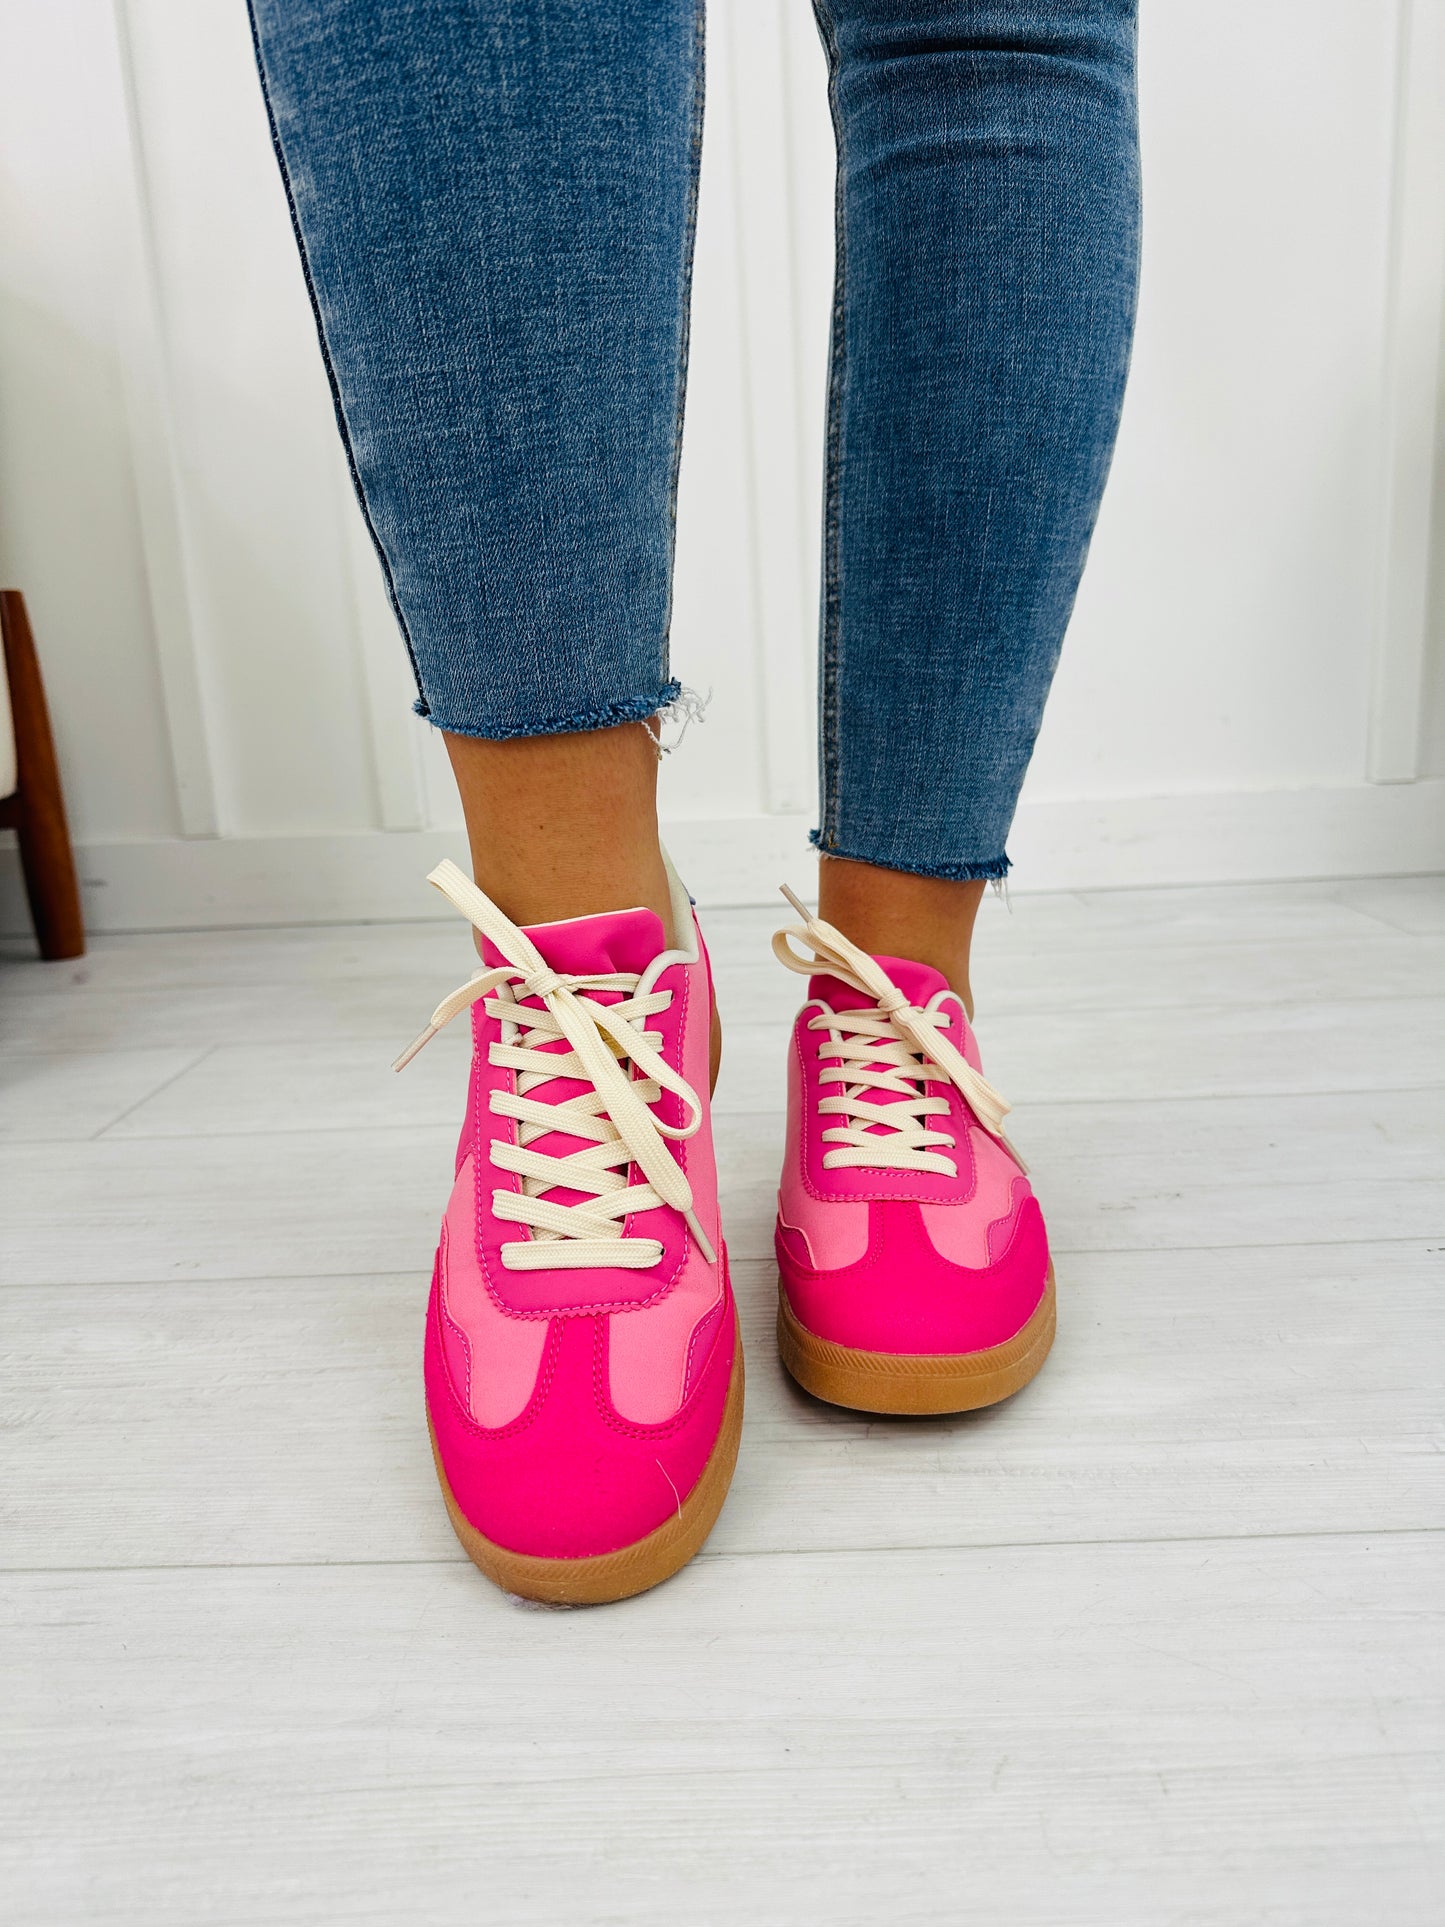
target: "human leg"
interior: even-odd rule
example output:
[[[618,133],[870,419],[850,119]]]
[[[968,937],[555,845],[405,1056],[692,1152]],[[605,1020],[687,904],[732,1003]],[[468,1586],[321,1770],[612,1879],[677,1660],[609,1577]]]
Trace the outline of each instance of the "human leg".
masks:
[[[594,892],[608,878],[617,908],[640,900],[666,915],[651,795],[656,772],[637,731],[614,730],[580,750],[559,738],[651,718],[679,693],[668,672],[667,631],[701,108],[701,13],[697,0],[578,7],[561,0],[366,0],[253,0],[257,56],[343,439],[418,682],[418,710],[449,735],[479,878],[522,921],[561,910],[555,890],[599,812],[568,816],[580,780],[611,802],[608,857],[590,870]],[[515,785],[547,807],[509,808]]]
[[[727,1489],[741,1416],[742,1368],[718,1215],[708,1105],[710,971],[689,903],[656,843],[654,718],[678,693],[666,666],[672,547],[701,99],[699,0],[253,0],[257,53],[342,433],[419,685],[418,709],[445,732],[465,810],[478,888],[448,864],[431,878],[474,928],[484,968],[442,1004],[407,1058],[449,1017],[469,1011],[475,1048],[455,1180],[435,1263],[426,1339],[427,1404],[441,1485],[458,1537],[480,1567],[511,1591],[578,1603],[620,1597],[665,1578],[702,1543]]]
[[[818,0],[838,142],[837,279],[830,388],[820,699],[822,806],[818,842],[822,913],[871,949],[899,950],[899,926],[917,920],[920,938],[907,953],[964,976],[977,888],[914,890],[907,875],[969,885],[1006,874],[1005,843],[1092,533],[1122,399],[1134,310],[1138,236],[1133,0],[1076,0],[1070,4],[938,0],[924,8],[888,0]],[[864,879],[827,857],[873,866]],[[956,928],[950,945],[934,927],[941,915]]]
[[[1039,1370],[1054,1335],[1053,1274],[1038,1201],[1002,1126],[1007,1106],[981,1075],[968,972],[972,924],[986,883],[1007,873],[1005,843],[1092,531],[1117,424],[1133,318],[1137,241],[1132,0],[1078,0],[1073,4],[815,0],[829,59],[838,156],[837,278],[829,409],[821,679],[820,916],[794,928],[812,961],[781,953],[811,979],[790,1052],[789,1134],[779,1204],[780,1350],[792,1374],[820,1397],[877,1411],[956,1411],[1009,1396]]]

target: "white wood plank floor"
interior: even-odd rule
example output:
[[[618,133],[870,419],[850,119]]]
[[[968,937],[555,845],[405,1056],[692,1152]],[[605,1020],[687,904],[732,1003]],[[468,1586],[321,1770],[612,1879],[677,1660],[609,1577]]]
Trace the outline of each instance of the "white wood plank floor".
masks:
[[[73,966],[0,959],[0,1255],[5,1473],[0,1535],[0,1920],[15,1927],[296,1923],[999,1923],[1001,1927],[1436,1927],[1445,1914],[1441,1688],[1441,1277],[1445,1262],[1445,879],[1030,897],[986,905],[979,941],[980,1026],[990,1072],[1012,1097],[1058,1250],[1062,1329],[1046,1375],[1004,1408],[947,1421],[876,1421],[814,1405],[783,1379],[771,1346],[770,1208],[781,1129],[782,1046],[797,987],[765,954],[771,912],[709,918],[729,1043],[718,1099],[724,1206],[749,1350],[749,1416],[735,1489],[706,1553],[666,1588],[617,1608],[549,1614],[506,1601],[462,1559],[434,1491],[418,1388],[422,1309],[457,1117],[463,1039],[448,1036],[396,1080],[387,1061],[469,962],[464,934],[436,924],[110,938]]]

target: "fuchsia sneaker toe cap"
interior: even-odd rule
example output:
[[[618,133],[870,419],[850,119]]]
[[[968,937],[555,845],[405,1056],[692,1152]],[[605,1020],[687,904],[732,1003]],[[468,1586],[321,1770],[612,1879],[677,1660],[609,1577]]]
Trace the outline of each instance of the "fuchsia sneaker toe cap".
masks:
[[[622,1552],[667,1526],[696,1490],[720,1437],[739,1356],[731,1297],[678,1412],[663,1424],[637,1424],[620,1414],[607,1393],[607,1317],[559,1318],[548,1323],[536,1386],[521,1413],[508,1424],[488,1428],[474,1420],[446,1365],[440,1292],[435,1286],[429,1308],[425,1363],[427,1400],[437,1455],[452,1503],[473,1532],[499,1551],[537,1560],[572,1562]]]
[[[782,1287],[793,1315],[808,1330],[840,1346],[897,1354],[961,1354],[988,1350],[1015,1337],[1038,1311],[1049,1281],[1049,1250],[1038,1201],[1028,1194],[996,1229],[994,1261],[976,1269],[955,1264],[940,1255],[928,1237],[918,1203],[890,1199],[869,1204],[870,1236],[864,1259],[842,1270],[818,1271],[799,1261],[799,1243],[779,1224],[777,1245]]]

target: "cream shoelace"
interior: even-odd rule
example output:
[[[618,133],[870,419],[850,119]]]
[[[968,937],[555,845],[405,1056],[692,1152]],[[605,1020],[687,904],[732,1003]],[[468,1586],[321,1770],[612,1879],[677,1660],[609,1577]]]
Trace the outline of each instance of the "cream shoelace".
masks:
[[[821,1055],[835,1061],[820,1073],[820,1082],[842,1087],[819,1101],[819,1112],[840,1120],[823,1132],[825,1168],[859,1167],[957,1175],[954,1135],[933,1128],[928,1120],[949,1113],[947,1097],[929,1094],[929,1083],[950,1082],[958,1089],[982,1126],[1024,1167],[1000,1128],[1010,1106],[943,1033],[951,1021],[909,1003],[878,964],[828,923],[813,916],[786,886],[783,895],[804,920],[773,935],[773,952],[786,967],[800,975],[829,974],[874,1000],[874,1007],[814,1014],[808,1028],[833,1033]],[[802,957],[791,947],[794,937],[811,946],[812,958]],[[885,1094],[888,1101],[875,1102],[872,1093]]]
[[[702,1106],[691,1086],[660,1056],[661,1035],[636,1026],[671,1005],[671,992],[639,993],[636,974],[567,975],[552,971],[531,941],[448,859],[427,878],[507,959],[501,966],[480,971],[440,1003],[427,1026],[394,1063],[399,1072],[453,1016],[484,997],[486,1014],[504,1025],[503,1040],[490,1045],[490,1063],[515,1072],[515,1091],[493,1091],[492,1112],[517,1120],[516,1141],[494,1140],[490,1151],[493,1164],[522,1178],[521,1189],[493,1191],[495,1216],[528,1227],[529,1235],[501,1246],[503,1264],[512,1270],[590,1268],[646,1269],[661,1261],[663,1246],[655,1239],[623,1235],[626,1217],[666,1204],[682,1214],[709,1264],[716,1255],[695,1214],[689,1180],[664,1140],[686,1140],[702,1123]],[[583,1149],[559,1158],[530,1148],[537,1139],[554,1131],[587,1141]],[[558,1104],[530,1094],[558,1077],[583,1082],[592,1088]],[[650,1109],[666,1089],[681,1099],[687,1122],[669,1127]],[[585,1195],[585,1203],[558,1205],[543,1194],[558,1187]],[[616,1003],[600,1004],[588,992],[621,992]],[[635,1165],[647,1182],[628,1183],[628,1168]],[[540,1000],[541,1009],[519,1005],[517,995]],[[565,1052],[544,1048],[561,1038],[572,1047]],[[622,1068],[629,1059],[639,1076]]]

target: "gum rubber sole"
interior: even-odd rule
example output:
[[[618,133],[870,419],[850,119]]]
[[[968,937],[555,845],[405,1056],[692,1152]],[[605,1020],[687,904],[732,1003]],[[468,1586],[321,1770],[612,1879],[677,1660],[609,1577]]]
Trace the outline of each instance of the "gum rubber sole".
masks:
[[[540,1557],[515,1553],[490,1541],[468,1522],[454,1498],[442,1467],[429,1417],[428,1424],[438,1479],[454,1532],[473,1563],[503,1591],[529,1599],[562,1606],[610,1603],[643,1592],[673,1575],[700,1550],[719,1514],[730,1485],[738,1452],[744,1405],[744,1362],[739,1334],[721,1429],[698,1481],[676,1513],[644,1538],[611,1552],[574,1559]]]
[[[817,1398],[836,1405],[867,1412],[912,1415],[957,1413],[998,1403],[1026,1385],[1040,1371],[1054,1340],[1056,1323],[1054,1277],[1051,1265],[1043,1298],[1026,1325],[1010,1340],[985,1350],[961,1354],[893,1354],[846,1347],[819,1337],[796,1320],[780,1287],[777,1340],[783,1364],[799,1385]]]

